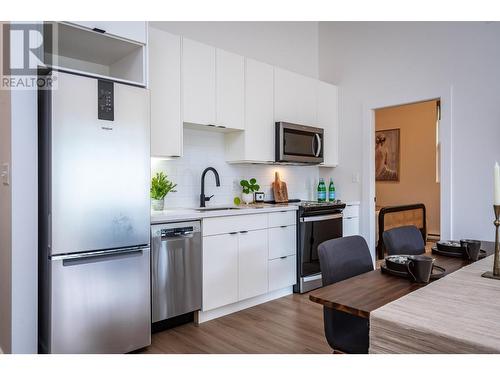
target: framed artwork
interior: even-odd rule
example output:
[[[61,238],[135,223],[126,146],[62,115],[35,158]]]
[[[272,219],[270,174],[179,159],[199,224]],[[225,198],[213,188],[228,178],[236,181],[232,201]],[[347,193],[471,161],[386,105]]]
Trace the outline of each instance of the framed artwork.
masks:
[[[382,130],[376,131],[375,138],[375,171],[376,181],[399,181],[400,167],[400,129],[388,129],[386,130]]]

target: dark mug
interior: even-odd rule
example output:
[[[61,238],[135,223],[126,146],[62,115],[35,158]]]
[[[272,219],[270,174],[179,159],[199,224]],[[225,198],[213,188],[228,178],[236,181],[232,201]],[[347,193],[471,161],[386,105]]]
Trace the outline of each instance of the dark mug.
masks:
[[[468,239],[464,239],[466,240],[460,240],[461,247],[465,250],[465,254],[468,259],[472,261],[474,261],[478,260],[480,254],[481,246],[481,241]]]
[[[434,261],[434,258],[423,255],[413,255],[408,257],[407,268],[408,272],[416,283],[428,283],[431,275]]]

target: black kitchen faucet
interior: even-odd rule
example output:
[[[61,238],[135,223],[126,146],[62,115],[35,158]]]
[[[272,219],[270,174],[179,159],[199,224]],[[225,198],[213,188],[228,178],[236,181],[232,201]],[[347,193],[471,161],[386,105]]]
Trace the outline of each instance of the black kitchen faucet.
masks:
[[[205,197],[205,192],[204,194],[205,188],[205,176],[208,171],[212,171],[214,174],[216,182],[216,186],[220,187],[220,180],[219,175],[215,168],[211,167],[207,167],[203,172],[201,178],[201,186],[200,203],[200,207],[206,207],[205,202],[209,201],[213,196],[213,195],[209,197]]]

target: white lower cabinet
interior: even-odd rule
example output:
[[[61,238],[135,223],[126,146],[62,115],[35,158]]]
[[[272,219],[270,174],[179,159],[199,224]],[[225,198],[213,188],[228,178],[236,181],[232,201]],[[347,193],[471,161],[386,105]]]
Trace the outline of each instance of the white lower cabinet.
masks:
[[[225,305],[237,302],[238,298],[238,234],[220,234],[222,235],[209,236],[203,238],[203,296],[202,307],[205,311]]]
[[[356,235],[359,235],[359,218],[357,217],[352,217],[348,218],[343,218],[343,235],[344,237]]]
[[[271,291],[280,289],[292,285],[296,284],[296,256],[294,255],[274,259],[269,261],[269,283],[268,290]]]
[[[292,255],[296,253],[296,225],[290,226],[282,226],[274,228],[269,228],[268,234],[269,236],[269,259],[275,259],[284,256]]]
[[[343,212],[343,236],[345,237],[347,236],[358,235],[360,234],[359,221],[359,203],[347,203],[345,208]]]
[[[247,232],[239,233],[238,246],[238,299],[241,300],[257,296],[266,293],[268,288],[268,245],[267,230],[256,230]]]
[[[294,285],[296,281],[296,225],[284,225],[270,228],[268,223],[277,224],[291,223],[287,214],[279,213],[268,213],[203,219],[203,294],[202,311],[206,312],[255,297],[264,296],[268,293]],[[296,212],[289,212],[290,216],[294,216]],[[225,227],[226,233],[220,233]],[[249,303],[244,301],[242,306]]]

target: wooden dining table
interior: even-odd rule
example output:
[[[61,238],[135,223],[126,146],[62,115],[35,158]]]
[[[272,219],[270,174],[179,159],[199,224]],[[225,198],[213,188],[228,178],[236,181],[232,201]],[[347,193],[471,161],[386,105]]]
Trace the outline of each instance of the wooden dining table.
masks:
[[[310,300],[329,308],[345,312],[350,314],[369,319],[370,313],[379,308],[433,282],[433,280],[428,284],[420,284],[412,282],[408,279],[399,277],[384,273],[379,269],[374,270],[318,289],[311,292],[309,296]],[[443,277],[464,267],[472,263],[466,259],[443,256],[436,254],[431,254],[435,260],[435,264],[444,268],[445,272]],[[485,251],[487,256],[494,254],[494,242],[482,241],[481,249]]]

